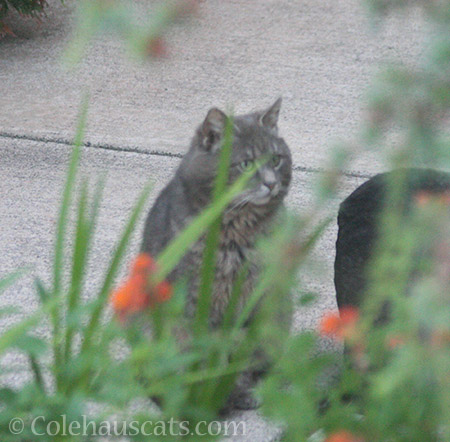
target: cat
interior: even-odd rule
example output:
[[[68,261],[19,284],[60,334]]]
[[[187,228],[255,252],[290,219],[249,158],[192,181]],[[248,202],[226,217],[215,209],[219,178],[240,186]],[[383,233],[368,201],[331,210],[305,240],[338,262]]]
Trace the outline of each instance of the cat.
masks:
[[[430,169],[411,168],[413,169],[401,169],[376,175],[360,186],[341,203],[338,216],[338,235],[336,245],[335,272],[334,277],[337,302],[339,309],[350,306],[359,308],[363,304],[365,292],[367,285],[367,267],[372,257],[377,237],[377,230],[380,214],[384,207],[388,182],[394,182],[404,176],[405,180],[403,198],[404,216],[408,215],[414,196],[424,192],[435,194],[441,194],[450,191],[450,174]],[[379,323],[386,322],[389,318],[389,305],[385,303],[375,321]]]
[[[255,242],[262,235],[267,234],[288,193],[292,172],[292,162],[290,150],[285,142],[278,134],[278,124],[281,102],[281,98],[264,111],[251,113],[233,118],[233,137],[229,177],[229,183],[233,182],[259,159],[268,158],[251,179],[248,188],[233,200],[223,213],[219,246],[217,252],[217,265],[208,325],[213,329],[220,325],[231,294],[236,277],[245,264],[249,268],[239,299],[239,308],[243,307],[254,286],[258,273],[258,259],[255,250]],[[217,108],[211,108],[197,129],[187,152],[173,177],[157,198],[146,219],[141,250],[155,256],[193,220],[210,203],[215,182],[218,159],[223,142],[225,128],[229,117]],[[169,282],[176,282],[188,276],[185,314],[187,318],[193,318],[196,312],[199,283],[199,271],[203,257],[204,239],[200,239],[180,261],[168,277]],[[242,375],[224,410],[235,408],[246,409],[255,408],[257,404],[250,391],[255,381],[255,373],[249,372]]]

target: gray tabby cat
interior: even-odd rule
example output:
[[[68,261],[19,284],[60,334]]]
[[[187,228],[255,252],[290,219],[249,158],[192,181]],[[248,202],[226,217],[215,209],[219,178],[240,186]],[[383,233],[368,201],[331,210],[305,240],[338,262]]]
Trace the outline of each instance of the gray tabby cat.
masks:
[[[277,125],[281,103],[281,98],[266,110],[233,118],[233,140],[229,183],[233,182],[258,159],[269,156],[269,161],[259,168],[246,190],[233,201],[224,212],[219,249],[217,253],[217,264],[210,316],[210,325],[213,329],[220,324],[230,296],[235,278],[244,265],[248,265],[249,271],[241,293],[240,308],[244,305],[248,296],[251,292],[258,274],[258,268],[255,244],[257,238],[267,232],[288,191],[292,170],[291,154],[284,140],[278,136]],[[204,121],[197,129],[188,151],[171,181],[161,192],[147,217],[141,250],[155,256],[199,214],[210,203],[224,131],[228,117],[220,109],[214,108],[208,112]],[[204,240],[200,239],[181,260],[167,279],[172,282],[188,276],[188,290],[186,302],[186,317],[191,318],[195,315],[199,283],[198,272],[201,266]],[[248,391],[254,376],[249,373],[240,379],[239,384],[229,401],[229,407],[244,408],[253,408],[257,405]]]

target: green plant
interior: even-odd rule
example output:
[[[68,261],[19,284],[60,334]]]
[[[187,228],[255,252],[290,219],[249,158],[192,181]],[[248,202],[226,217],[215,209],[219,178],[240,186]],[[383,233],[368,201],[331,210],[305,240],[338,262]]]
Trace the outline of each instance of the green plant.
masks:
[[[0,0],[0,37],[5,34],[15,35],[11,29],[4,21],[4,20],[11,8],[13,8],[22,15],[37,18],[41,16],[47,3],[45,0]]]
[[[97,36],[102,33],[112,34],[120,38],[125,44],[130,53],[138,57],[162,57],[166,55],[166,45],[164,41],[164,34],[171,25],[195,12],[197,5],[197,0],[163,0],[153,7],[152,13],[147,16],[144,25],[136,19],[137,15],[134,5],[126,1],[83,0],[79,2],[78,11],[77,31],[71,40],[64,57],[67,65],[73,65],[79,62],[84,54],[90,42]]]
[[[332,314],[324,318],[320,331],[346,343],[348,353],[339,378],[324,388],[323,377],[328,368],[339,364],[339,358],[330,354],[317,355],[317,334],[309,333],[290,338],[287,351],[272,374],[260,387],[264,400],[263,412],[285,427],[284,440],[293,441],[312,439],[330,442],[385,441],[449,441],[449,401],[450,386],[447,373],[450,366],[449,316],[450,312],[448,281],[450,247],[448,243],[449,216],[447,198],[425,195],[417,200],[409,215],[405,216],[402,206],[403,183],[389,184],[387,203],[380,221],[377,251],[370,268],[370,282],[366,301],[360,310],[342,311],[340,316]],[[450,2],[394,2],[373,0],[367,2],[374,12],[388,14],[391,8],[420,4],[434,26],[422,66],[391,68],[382,72],[369,97],[368,119],[358,143],[335,151],[331,167],[321,180],[321,197],[326,198],[339,178],[339,171],[349,158],[357,156],[360,149],[376,152],[389,168],[425,166],[441,169],[449,168],[450,144],[446,124],[450,103],[449,67],[450,63]],[[392,320],[388,323],[374,327],[374,319],[387,299],[392,304]],[[401,141],[394,145],[388,141],[393,127]],[[323,398],[327,398],[326,407],[317,409]],[[351,396],[351,401],[342,400]]]

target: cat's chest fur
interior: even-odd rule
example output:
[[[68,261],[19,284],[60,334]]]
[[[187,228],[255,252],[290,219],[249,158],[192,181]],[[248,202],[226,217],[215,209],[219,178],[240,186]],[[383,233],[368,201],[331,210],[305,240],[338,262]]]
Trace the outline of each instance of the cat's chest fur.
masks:
[[[258,272],[258,256],[255,246],[255,238],[261,228],[252,222],[253,218],[242,219],[236,218],[226,220],[221,231],[219,245],[216,251],[216,261],[215,276],[212,295],[210,317],[210,323],[213,327],[219,324],[226,310],[231,297],[236,279],[242,270],[246,267],[248,272],[239,297],[238,310],[242,308],[251,292]],[[192,248],[187,260],[190,264],[189,298],[187,306],[187,315],[192,316],[195,312],[200,281],[200,274],[199,270],[203,259],[205,241],[203,237]]]

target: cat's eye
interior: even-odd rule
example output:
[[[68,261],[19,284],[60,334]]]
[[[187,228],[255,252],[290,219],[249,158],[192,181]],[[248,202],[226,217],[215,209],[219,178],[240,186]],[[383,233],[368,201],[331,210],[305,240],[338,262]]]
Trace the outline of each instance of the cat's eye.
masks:
[[[246,159],[240,163],[240,168],[243,170],[248,170],[252,168],[254,164],[254,161],[249,159]]]
[[[279,155],[273,155],[270,161],[272,166],[274,167],[278,167],[280,165],[281,161],[281,156]]]

